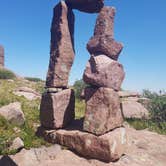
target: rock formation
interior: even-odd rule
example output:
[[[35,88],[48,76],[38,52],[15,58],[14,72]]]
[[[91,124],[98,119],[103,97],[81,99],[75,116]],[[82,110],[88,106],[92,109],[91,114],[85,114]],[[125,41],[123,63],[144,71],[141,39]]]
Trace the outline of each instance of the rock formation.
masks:
[[[0,68],[3,68],[4,66],[4,50],[3,46],[0,45]]]
[[[54,14],[52,22],[51,31],[51,42],[50,59],[49,68],[47,76],[46,85],[48,87],[55,87],[59,88],[64,87],[66,88],[68,83],[68,79],[70,70],[73,63],[74,57],[74,48],[73,44],[74,44],[73,40],[74,26],[74,15],[71,9],[67,7],[66,3],[62,1],[57,5],[55,6],[54,10]]]
[[[49,68],[46,83],[46,91],[42,97],[40,112],[40,118],[42,127],[38,129],[38,134],[43,136],[47,141],[60,144],[69,148],[86,157],[101,160],[108,162],[118,160],[123,155],[126,144],[126,129],[122,126],[123,122],[123,118],[120,105],[120,98],[117,91],[120,90],[121,85],[125,76],[125,73],[122,65],[117,60],[120,53],[123,47],[122,44],[115,41],[113,33],[113,26],[114,22],[115,8],[111,7],[103,7],[103,0],[66,0],[66,2],[62,1],[54,8],[54,15],[51,30],[51,51]],[[94,32],[94,35],[87,44],[87,48],[91,55],[91,57],[86,67],[83,78],[85,82],[90,85],[85,91],[86,112],[83,120],[74,120],[74,105],[75,99],[73,90],[67,88],[69,74],[74,58],[74,41],[73,37],[74,29],[74,17],[72,9],[77,9],[84,12],[92,13],[99,12]]]
[[[74,31],[74,15],[71,9],[66,4],[63,0],[55,6],[51,29],[51,41],[50,60],[48,72],[46,82],[46,93],[43,94],[41,104],[40,111],[40,115],[41,123],[44,127],[53,129],[57,129],[65,127],[68,123],[74,119],[74,113],[75,99],[73,90],[67,89],[69,73],[74,59],[74,41],[73,37]],[[51,93],[50,91],[51,88]]]

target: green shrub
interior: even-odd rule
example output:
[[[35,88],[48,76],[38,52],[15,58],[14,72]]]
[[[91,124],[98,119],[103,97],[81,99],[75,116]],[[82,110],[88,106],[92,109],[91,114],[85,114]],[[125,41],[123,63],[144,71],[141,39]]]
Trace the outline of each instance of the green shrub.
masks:
[[[14,73],[12,71],[5,69],[0,69],[0,79],[14,79],[16,77]]]
[[[42,80],[42,79],[34,77],[25,77],[25,79],[30,81],[37,82],[41,82]]]
[[[82,80],[79,80],[75,81],[74,85],[73,86],[75,91],[75,95],[77,99],[80,99],[81,94],[83,89],[88,85],[81,79]]]
[[[150,100],[148,104],[148,109],[150,112],[150,116],[152,117],[150,117],[153,122],[161,123],[162,122],[166,122],[166,93],[162,91],[159,92],[159,93],[148,91],[150,90],[144,90],[143,93],[143,97],[149,98]]]

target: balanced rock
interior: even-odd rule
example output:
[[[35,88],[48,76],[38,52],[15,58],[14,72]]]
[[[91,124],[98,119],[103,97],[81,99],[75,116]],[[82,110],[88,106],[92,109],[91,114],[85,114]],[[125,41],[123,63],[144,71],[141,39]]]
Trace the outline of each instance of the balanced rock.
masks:
[[[66,0],[66,2],[68,5],[69,6],[74,9],[77,9],[84,12],[91,13],[96,13],[100,12],[101,9],[104,5],[104,0]]]
[[[67,6],[64,1],[61,1],[54,9],[54,14],[52,22],[51,33],[51,47],[49,69],[47,75],[46,86],[49,87],[67,87],[69,74],[74,58],[74,41],[73,37],[74,31],[74,15],[71,9],[67,7]]]
[[[57,93],[47,93],[43,94],[41,103],[40,112],[40,118],[42,126],[46,127],[47,128],[55,129],[62,128],[69,124],[74,118],[75,115],[74,114],[75,100],[74,91],[70,89],[67,89]]]
[[[65,146],[72,150],[73,150],[78,153],[85,157],[87,157],[91,159],[96,159],[101,160],[106,162],[115,161],[117,160],[124,154],[125,148],[127,144],[126,132],[125,128],[121,127],[123,128],[118,128],[101,136],[96,136],[92,134],[78,130],[69,130],[71,129],[65,130],[58,130],[54,131],[44,130],[41,132],[46,140],[52,143],[57,143],[61,145]]]
[[[101,135],[109,131],[118,127],[122,126],[123,120],[120,107],[120,99],[118,95],[114,90],[108,88],[104,88],[103,87],[99,88],[86,88],[85,91],[86,109],[84,122],[83,127],[84,131],[87,131],[96,135]]]
[[[87,45],[87,48],[90,53],[91,54],[96,55],[100,54],[104,54],[115,60],[117,60],[119,55],[123,48],[123,47],[122,43],[117,42],[113,39],[114,35],[114,24],[115,8],[105,6],[107,7],[103,7],[99,14],[99,15],[97,19],[95,28],[94,32],[94,36],[91,38]]]
[[[86,83],[96,86],[101,87],[106,87],[111,88],[115,90],[120,90],[120,88],[125,76],[125,71],[124,73],[123,67],[119,62],[115,61],[104,55],[100,55],[98,56],[91,56],[91,57],[88,63],[84,72],[83,78]]]
[[[0,68],[4,67],[4,50],[3,46],[0,45]]]
[[[19,125],[17,126],[23,125],[25,121],[25,117],[24,114],[21,109],[21,103],[17,102],[13,103],[12,103],[8,105],[4,106],[0,108],[0,116],[4,117],[6,120],[15,125]]]
[[[118,60],[119,55],[121,52],[123,48],[123,47],[122,43],[119,43],[115,41],[112,37],[106,35],[102,35],[100,36],[95,36],[91,38],[87,45],[87,48],[90,54],[97,55],[103,54],[106,55],[112,59],[117,60]]]
[[[106,6],[102,8],[97,18],[94,32],[94,36],[107,35],[113,38],[114,36],[114,19],[116,11],[114,7],[110,7]]]

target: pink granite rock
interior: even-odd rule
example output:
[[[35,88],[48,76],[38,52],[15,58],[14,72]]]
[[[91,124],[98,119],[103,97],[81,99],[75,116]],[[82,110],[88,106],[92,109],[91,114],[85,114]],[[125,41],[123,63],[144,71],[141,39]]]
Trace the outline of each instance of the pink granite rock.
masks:
[[[117,10],[113,7],[110,7],[106,6],[102,8],[97,18],[96,23],[95,29],[94,32],[94,36],[104,35],[108,35],[113,38],[114,36],[114,19],[116,11]]]
[[[77,9],[83,12],[92,13],[96,13],[100,12],[101,9],[104,5],[104,0],[66,0],[66,2],[68,5],[69,6],[74,9]]]
[[[120,107],[120,99],[118,95],[114,90],[108,88],[104,88],[102,87],[100,88],[86,88],[85,91],[86,109],[84,122],[83,127],[84,131],[87,131],[96,135],[100,135],[104,134],[109,131],[118,127],[122,126],[123,120]]]
[[[40,112],[40,118],[42,126],[47,127],[45,128],[55,129],[62,128],[69,124],[74,118],[74,112],[75,102],[74,91],[70,89],[67,89],[57,93],[47,93],[43,94],[41,103]]]
[[[48,87],[67,87],[69,74],[74,58],[74,45],[73,47],[74,42],[73,38],[74,28],[74,15],[71,9],[67,7],[67,6],[64,1],[61,1],[54,9],[54,14],[52,22],[51,33],[51,47],[49,68],[47,76],[46,85]]]
[[[111,88],[115,90],[120,90],[120,88],[125,76],[125,73],[121,64],[116,61],[115,61],[104,55],[100,55],[98,56],[92,56],[88,63],[84,72],[83,78],[86,83],[96,86],[101,87],[106,87]]]
[[[103,54],[106,55],[112,59],[117,60],[118,60],[119,55],[121,52],[123,48],[123,44],[115,41],[112,37],[105,35],[101,35],[99,36],[95,36],[91,38],[87,45],[87,48],[90,54],[97,55]]]
[[[63,130],[51,131],[43,130],[42,133],[46,140],[52,143],[57,143],[61,145],[65,146],[72,150],[73,150],[78,153],[85,157],[87,157],[91,159],[96,159],[101,160],[106,162],[115,161],[119,159],[123,154],[127,143],[126,135],[126,131],[125,128],[118,128],[114,130],[103,135],[99,137],[89,133],[83,132],[79,130]]]
[[[0,66],[1,68],[4,67],[4,50],[3,46],[0,45]]]

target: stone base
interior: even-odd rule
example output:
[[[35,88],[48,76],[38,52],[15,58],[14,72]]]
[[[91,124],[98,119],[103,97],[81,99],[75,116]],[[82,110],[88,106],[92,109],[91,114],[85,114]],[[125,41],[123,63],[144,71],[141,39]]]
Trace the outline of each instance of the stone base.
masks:
[[[75,114],[74,116],[75,100],[74,91],[71,89],[66,89],[56,93],[52,92],[50,93],[48,92],[43,94],[41,102],[40,111],[40,119],[42,126],[46,127],[44,128],[55,129],[63,128],[65,127],[73,121]]]
[[[71,127],[67,128],[68,129],[52,130],[47,130],[41,127],[38,130],[38,135],[42,136],[49,142],[59,144],[65,146],[70,149],[87,158],[93,159],[97,159],[102,161],[109,162],[118,160],[124,153],[124,152],[126,145],[126,132],[125,128],[121,127],[107,133],[101,136],[96,136],[92,134],[85,132],[81,131],[82,125],[79,121],[75,121],[72,125]],[[72,127],[72,126],[76,126],[76,128]]]

